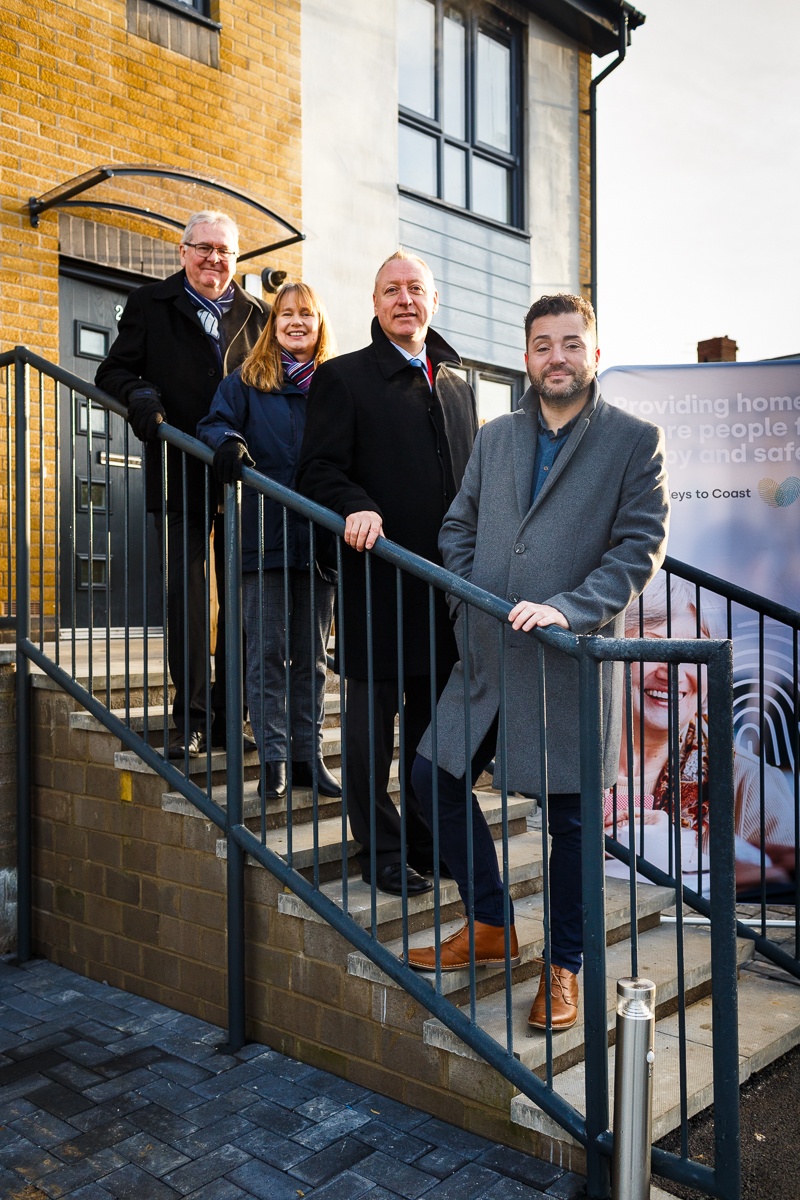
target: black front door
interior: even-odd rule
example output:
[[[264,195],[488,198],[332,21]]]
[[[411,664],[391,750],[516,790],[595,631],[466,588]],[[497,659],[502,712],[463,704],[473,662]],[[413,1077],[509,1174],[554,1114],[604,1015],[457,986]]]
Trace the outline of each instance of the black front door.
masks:
[[[160,593],[157,556],[152,538],[145,539],[142,446],[129,428],[126,457],[123,418],[60,387],[60,614],[62,627],[86,629],[89,625],[89,596],[93,597],[92,622],[105,630],[107,617],[112,628],[143,628],[147,587],[147,625],[160,623]],[[116,336],[117,324],[133,284],[59,276],[60,365],[90,383]],[[149,542],[145,573],[145,541]]]

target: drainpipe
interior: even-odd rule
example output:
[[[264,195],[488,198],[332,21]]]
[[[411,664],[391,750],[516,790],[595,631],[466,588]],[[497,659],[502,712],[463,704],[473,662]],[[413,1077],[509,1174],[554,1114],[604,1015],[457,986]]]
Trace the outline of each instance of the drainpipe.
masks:
[[[596,90],[600,83],[623,62],[629,41],[628,14],[626,7],[622,5],[620,11],[618,32],[619,36],[618,57],[595,78],[590,81],[590,103],[589,107],[590,129],[590,230],[591,252],[591,280],[590,284],[591,302],[597,314],[597,188],[596,181],[597,159],[596,110]]]

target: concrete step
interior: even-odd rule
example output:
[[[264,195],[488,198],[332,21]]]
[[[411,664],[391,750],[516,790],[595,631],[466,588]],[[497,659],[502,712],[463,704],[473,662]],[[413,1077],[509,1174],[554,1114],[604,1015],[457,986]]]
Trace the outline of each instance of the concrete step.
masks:
[[[203,776],[207,774],[209,758],[212,775],[227,770],[227,756],[225,751],[212,748],[210,756],[206,754],[189,760],[189,776],[198,775]],[[118,769],[143,774],[157,774],[133,751],[124,750],[116,753],[114,757],[114,764]],[[338,759],[341,754],[341,733],[339,725],[324,727],[322,731],[322,754],[325,759]],[[244,754],[244,762],[246,767],[258,766],[259,760],[256,750]],[[183,769],[184,759],[172,760],[179,769]]]
[[[800,988],[795,981],[766,978],[744,970],[740,977],[738,992],[739,1072],[740,1083],[800,1043]],[[678,1035],[678,1014],[674,1013],[656,1023],[653,1104],[653,1140],[657,1141],[680,1124],[680,1047]],[[689,1118],[712,1104],[712,1026],[711,997],[705,997],[686,1009],[686,1038],[687,1108]],[[513,1122],[543,1135],[562,1145],[574,1146],[576,1142],[528,1098],[518,1093],[511,1102],[511,1118]],[[558,1076],[555,1082],[557,1092],[581,1112],[585,1113],[585,1087],[584,1064],[580,1063]],[[613,1120],[614,1048],[609,1050],[609,1102]]]
[[[243,792],[243,818],[246,823],[260,819],[262,814],[262,803],[267,822],[274,826],[285,823],[288,806],[288,797],[262,801],[257,792],[260,775],[260,771],[256,755],[255,769],[249,772],[250,778],[245,778]],[[292,787],[291,810],[294,818],[304,822],[313,819],[313,792],[310,787]],[[179,792],[168,792],[162,794],[162,810],[197,819],[205,819],[200,811]],[[391,765],[387,791],[392,798],[399,800],[398,764],[396,759]],[[227,809],[227,786],[224,781],[212,786],[211,797],[222,809]],[[318,810],[324,818],[331,814],[327,811],[334,807],[340,810],[342,798],[318,797]],[[326,826],[323,832],[320,820],[320,837],[327,841],[332,837],[336,841],[340,841],[341,823],[339,818],[338,833],[330,833],[334,827]],[[341,768],[331,767],[331,773],[341,784]]]
[[[144,706],[138,705],[130,708],[118,707],[111,710],[112,714],[135,731],[141,733],[144,727]],[[70,715],[70,728],[86,730],[92,732],[103,732],[107,729],[98,719],[88,712],[81,710]],[[324,703],[325,720],[338,718],[340,711],[340,698],[337,679],[333,676],[337,690],[326,692]],[[164,726],[164,707],[158,703],[151,703],[148,708],[148,727],[151,732],[162,731]],[[169,709],[167,715],[167,727],[171,729],[175,728]]]
[[[543,895],[539,891],[514,900],[516,929],[519,945],[520,965],[514,969],[514,980],[528,979],[539,972],[538,961],[544,951],[543,908]],[[629,891],[627,882],[607,880],[606,925],[608,939],[613,942],[627,937],[630,929]],[[512,883],[528,872],[541,871],[541,862],[534,859],[534,845],[541,842],[537,835],[523,835],[509,841]],[[675,900],[672,888],[639,888],[638,926],[643,929],[658,922],[661,911]],[[348,960],[348,973],[390,987],[398,987],[371,960],[359,952],[352,952]],[[453,996],[469,987],[469,970],[442,971],[441,994]],[[481,991],[484,982],[498,976],[502,980],[504,967],[481,966],[476,969],[476,983]],[[429,929],[409,934],[409,947],[431,945],[431,937]],[[457,930],[463,922],[463,916],[441,925],[442,940]],[[386,943],[400,957],[403,951],[402,939]],[[436,976],[432,973],[420,973],[434,987]]]
[[[518,833],[509,837],[509,850],[512,884],[539,881],[541,876],[541,841],[526,834]],[[372,918],[372,899],[371,886],[360,879],[348,881],[348,913],[359,926],[366,928],[370,926]],[[376,921],[379,926],[402,918],[402,902],[400,898],[376,890]],[[323,924],[324,920],[292,893],[280,894],[278,901],[278,912]],[[478,791],[479,803],[489,825],[498,836],[502,813],[500,794],[492,791],[482,792]],[[507,807],[509,822],[520,824],[528,815],[532,807],[531,801],[521,797],[509,797]],[[434,892],[409,898],[409,913],[433,912]],[[440,883],[440,904],[444,906],[458,902],[458,891],[454,880],[441,878]],[[334,880],[322,886],[321,891],[338,906],[342,906],[342,880]],[[498,856],[502,855],[502,845],[497,841]],[[531,844],[539,841],[539,850]]]
[[[678,996],[675,926],[660,924],[639,934],[639,975],[655,982],[657,1013],[663,1013]],[[530,1028],[527,1023],[529,1012],[538,984],[537,980],[514,985],[512,989],[512,1052],[524,1065],[537,1072],[546,1067],[547,1039],[543,1034]],[[708,929],[687,926],[685,931],[683,982],[686,996],[693,999],[709,989],[711,980],[710,937]],[[608,1030],[614,1031],[616,1019],[616,980],[631,975],[631,944],[627,939],[607,947],[607,984]],[[571,1066],[584,1053],[583,990],[582,986],[579,993],[579,1012],[577,1025],[554,1036],[552,1051],[556,1070]],[[507,1047],[505,996],[496,994],[477,1001],[475,1013],[476,1024],[502,1045]],[[459,1056],[480,1061],[480,1057],[438,1020],[431,1018],[424,1024],[424,1042]],[[747,939],[739,939],[738,947],[740,965],[753,957],[753,943]]]

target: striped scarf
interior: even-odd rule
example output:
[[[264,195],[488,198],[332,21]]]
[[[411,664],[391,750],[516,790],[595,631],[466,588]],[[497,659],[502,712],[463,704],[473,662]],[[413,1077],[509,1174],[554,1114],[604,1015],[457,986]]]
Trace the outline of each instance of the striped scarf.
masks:
[[[315,368],[315,362],[313,358],[305,363],[299,363],[292,354],[281,347],[281,359],[286,377],[297,387],[307,395]]]
[[[218,365],[222,368],[221,323],[223,315],[230,310],[234,302],[235,294],[233,283],[216,300],[212,300],[199,294],[185,278],[184,286],[190,300],[197,310],[198,317],[205,333],[210,340],[218,361]]]

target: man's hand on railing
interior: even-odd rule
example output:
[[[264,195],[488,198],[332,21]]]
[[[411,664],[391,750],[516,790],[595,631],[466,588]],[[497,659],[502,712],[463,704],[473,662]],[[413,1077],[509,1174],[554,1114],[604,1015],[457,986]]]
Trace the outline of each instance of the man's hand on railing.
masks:
[[[350,514],[346,519],[344,537],[346,544],[357,551],[371,550],[379,536],[383,536],[382,517],[377,512],[366,510]]]
[[[231,484],[242,479],[242,466],[255,467],[255,462],[249,453],[246,443],[237,437],[228,437],[220,445],[215,452],[213,462],[213,469],[217,481],[223,484]]]
[[[166,412],[161,402],[159,391],[156,387],[144,381],[129,392],[127,397],[128,419],[135,435],[143,442],[149,441],[155,438],[159,423],[166,420]]]
[[[565,616],[557,609],[549,605],[525,601],[519,601],[509,614],[508,619],[515,630],[529,631],[536,626],[543,626],[556,625],[569,631],[569,624]]]

